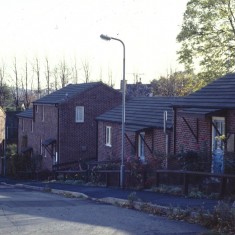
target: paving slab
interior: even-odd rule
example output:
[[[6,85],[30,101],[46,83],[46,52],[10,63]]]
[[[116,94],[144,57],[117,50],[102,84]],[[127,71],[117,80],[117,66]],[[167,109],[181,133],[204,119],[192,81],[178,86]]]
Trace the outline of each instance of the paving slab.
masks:
[[[191,198],[183,196],[178,196],[166,194],[143,190],[136,190],[124,189],[109,187],[103,187],[80,185],[74,185],[54,182],[36,181],[27,180],[25,181],[14,180],[5,178],[0,178],[0,182],[14,185],[18,184],[30,186],[35,187],[39,187],[43,189],[47,188],[52,189],[59,190],[63,190],[69,192],[74,192],[82,194],[86,197],[98,199],[107,198],[112,198],[123,199],[128,200],[129,196],[134,193],[134,198],[139,201],[151,203],[157,205],[171,207],[178,207],[184,209],[189,208],[197,210],[202,208],[202,207],[206,210],[213,210],[217,204],[219,200],[211,199],[205,199],[207,198],[199,199]]]

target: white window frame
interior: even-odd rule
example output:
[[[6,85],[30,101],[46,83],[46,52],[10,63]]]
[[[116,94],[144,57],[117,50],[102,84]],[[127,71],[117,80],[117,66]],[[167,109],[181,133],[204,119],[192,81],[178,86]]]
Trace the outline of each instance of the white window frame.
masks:
[[[112,127],[110,126],[106,126],[105,139],[105,145],[109,147],[113,146],[112,145],[111,139],[112,131]]]
[[[83,123],[84,121],[84,106],[76,106],[75,113],[75,122],[78,123]]]
[[[145,160],[145,144],[144,142],[145,132],[140,132],[138,136],[138,155],[141,161],[144,162]]]

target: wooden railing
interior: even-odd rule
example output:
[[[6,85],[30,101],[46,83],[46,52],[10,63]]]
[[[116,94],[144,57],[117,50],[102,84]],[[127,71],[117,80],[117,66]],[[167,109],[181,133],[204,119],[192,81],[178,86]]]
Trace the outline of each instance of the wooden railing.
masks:
[[[181,183],[183,187],[183,192],[184,196],[189,194],[189,190],[190,180],[192,180],[196,176],[204,178],[208,177],[212,179],[219,179],[218,182],[220,186],[219,192],[220,198],[223,198],[226,192],[227,185],[229,179],[234,179],[235,181],[235,175],[229,174],[218,174],[207,172],[190,171],[178,170],[173,170],[161,169],[163,170],[158,169],[160,170],[155,170],[156,178],[156,186],[160,186],[161,176],[165,174],[170,175],[172,175],[168,178],[172,179],[174,174],[178,176],[181,176],[182,180]],[[106,187],[110,186],[112,181],[111,178],[115,175],[120,178],[120,171],[119,169],[113,170],[109,169],[105,169],[93,168],[93,166],[96,166],[108,163],[109,162],[92,162],[92,164],[87,166],[87,169],[65,169],[55,170],[54,172],[56,180],[58,177],[58,175],[62,175],[64,180],[69,176],[73,176],[77,174],[83,176],[84,181],[88,181],[90,177],[92,172],[97,174],[101,174],[103,176],[102,178],[105,183]],[[131,171],[126,169],[125,173],[126,177]],[[143,181],[143,185],[144,187],[144,183]]]
[[[189,171],[177,170],[156,170],[156,186],[159,186],[160,184],[160,175],[165,174],[171,174],[182,175],[183,177],[183,193],[186,195],[188,195],[189,191],[189,187],[190,177],[194,176],[207,177],[216,178],[221,179],[220,186],[220,198],[223,198],[225,194],[226,190],[227,184],[228,179],[235,179],[235,175],[227,174],[218,174],[206,172]]]

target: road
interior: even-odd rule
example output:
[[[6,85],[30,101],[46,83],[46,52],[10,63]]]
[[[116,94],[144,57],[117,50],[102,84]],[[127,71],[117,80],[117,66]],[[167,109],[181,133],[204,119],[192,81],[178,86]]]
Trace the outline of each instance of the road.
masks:
[[[167,218],[150,215],[136,211],[105,204],[97,203],[90,200],[74,198],[67,198],[63,196],[42,192],[23,189],[5,185],[0,185],[0,234],[25,235],[48,235],[46,234],[54,235],[78,235],[127,235],[181,235],[202,234],[205,229],[197,225],[190,224],[183,222],[168,220]]]

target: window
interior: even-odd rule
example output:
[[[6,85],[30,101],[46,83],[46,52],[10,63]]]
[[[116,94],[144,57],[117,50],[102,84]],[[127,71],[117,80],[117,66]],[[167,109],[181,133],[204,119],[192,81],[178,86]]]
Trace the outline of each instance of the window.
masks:
[[[84,121],[84,106],[77,106],[76,109],[75,118],[75,122],[78,123],[83,123]]]
[[[106,126],[106,135],[105,139],[106,137],[105,144],[106,146],[110,146],[111,148],[111,127],[110,126]]]
[[[138,137],[138,155],[141,161],[144,162],[145,160],[144,148],[145,142],[144,144],[145,133],[143,132],[141,132]]]
[[[35,112],[38,113],[38,105],[35,105]]]

